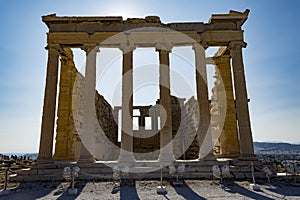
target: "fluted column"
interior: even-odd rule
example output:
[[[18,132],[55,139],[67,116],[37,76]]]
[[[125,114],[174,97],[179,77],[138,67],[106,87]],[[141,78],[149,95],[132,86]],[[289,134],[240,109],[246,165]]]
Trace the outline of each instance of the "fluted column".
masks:
[[[160,128],[161,126],[160,135],[160,153],[159,158],[160,162],[171,162],[175,160],[173,152],[172,135],[172,115],[170,87],[170,75],[169,54],[171,51],[172,46],[164,44],[162,45],[157,45],[156,49],[159,53],[159,59],[160,63],[159,70],[159,78],[160,100]]]
[[[94,153],[95,147],[96,125],[97,122],[96,117],[95,101],[96,87],[96,62],[97,52],[100,50],[96,46],[96,44],[85,44],[82,48],[86,53],[86,65],[84,83],[84,87],[85,89],[84,94],[84,98],[83,107],[84,105],[83,114],[83,129],[81,135],[82,145],[80,155],[78,162],[95,162]]]
[[[213,57],[214,62],[216,65],[216,72],[220,76],[220,80],[222,84],[217,85],[217,102],[219,102],[219,108],[222,113],[221,117],[225,117],[225,118],[221,134],[219,137],[220,145],[220,151],[221,157],[238,157],[240,149],[237,131],[237,127],[236,114],[234,98],[233,91],[231,70],[230,61],[230,55],[221,55],[223,56]]]
[[[57,87],[58,75],[58,60],[59,56],[58,51],[59,45],[47,45],[48,54],[47,73],[46,78],[46,82],[44,98],[43,111],[41,130],[40,143],[39,150],[38,161],[43,161],[47,162],[52,160],[53,141],[54,133],[55,116],[56,104]]]
[[[211,119],[210,110],[210,105],[208,95],[207,73],[206,64],[205,53],[205,49],[209,46],[194,44],[193,49],[195,54],[196,76],[196,83],[197,97],[199,113],[199,123],[197,132],[198,138],[198,143],[200,148],[199,155],[199,159],[207,158],[208,159],[213,157],[212,152],[212,147],[213,149],[211,130],[210,123]]]
[[[249,112],[248,104],[248,100],[247,93],[245,77],[243,60],[242,55],[242,47],[246,47],[246,43],[241,41],[233,41],[229,43],[229,47],[232,59],[234,82],[235,93],[236,99],[236,108],[238,124],[240,144],[240,149],[241,157],[253,157],[254,155],[252,132],[251,132]]]
[[[123,163],[127,165],[131,164],[135,161],[133,153],[133,122],[132,118],[133,114],[133,52],[136,47],[130,46],[124,46],[120,47],[123,53],[123,59],[122,82],[122,115],[121,122],[122,126],[121,143],[121,149],[119,159],[119,163]]]

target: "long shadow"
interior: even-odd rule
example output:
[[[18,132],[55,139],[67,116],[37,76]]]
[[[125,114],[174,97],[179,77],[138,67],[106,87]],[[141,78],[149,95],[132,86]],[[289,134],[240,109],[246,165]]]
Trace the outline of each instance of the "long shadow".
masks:
[[[175,190],[177,194],[182,196],[183,197],[188,200],[205,200],[205,198],[200,196],[187,185],[185,181],[183,181],[183,184],[179,186],[174,186],[170,181],[170,183]]]
[[[88,182],[89,181],[85,181],[83,182],[76,182],[75,184],[75,188],[77,188],[77,194],[72,195],[68,194],[68,190],[63,190],[63,194],[58,197],[57,200],[73,200],[77,198],[81,193],[83,189]]]
[[[134,181],[126,181],[126,184],[124,179],[122,182],[121,180],[120,189],[120,200],[140,200],[139,196],[138,195],[136,187],[136,182]]]
[[[28,182],[22,183],[16,188],[10,190],[11,193],[7,195],[3,196],[1,196],[1,199],[25,199],[23,200],[30,199],[35,199],[42,198],[46,196],[52,192],[53,190],[57,188],[60,183],[61,182],[54,182],[48,181],[50,182]]]
[[[232,193],[237,193],[243,196],[248,197],[253,199],[268,200],[272,200],[272,198],[267,197],[260,194],[256,193],[241,186],[235,183],[230,183],[232,184],[224,184],[224,186],[228,189],[225,191]]]
[[[274,193],[275,193],[286,196],[299,196],[300,198],[300,194],[299,185],[298,187],[296,186],[275,186],[275,188],[265,188],[268,190]]]

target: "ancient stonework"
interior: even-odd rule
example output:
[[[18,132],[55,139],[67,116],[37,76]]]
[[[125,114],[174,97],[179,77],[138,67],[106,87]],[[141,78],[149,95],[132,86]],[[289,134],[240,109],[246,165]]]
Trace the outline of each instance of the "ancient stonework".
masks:
[[[165,167],[171,164],[187,164],[185,177],[194,178],[211,177],[211,167],[215,164],[229,164],[235,166],[234,177],[251,177],[250,163],[257,162],[254,152],[244,68],[242,49],[246,47],[242,26],[248,18],[249,10],[244,12],[231,11],[227,14],[213,14],[208,22],[162,23],[158,16],[148,16],[144,18],[130,18],[124,21],[122,17],[60,17],[55,14],[43,16],[42,19],[49,29],[47,40],[48,60],[40,143],[38,159],[30,174],[38,180],[43,179],[41,175],[50,175],[56,173],[71,161],[75,161],[86,175],[79,175],[84,179],[90,179],[89,172],[103,178],[112,178],[112,172],[110,168],[114,166],[128,166],[131,172],[146,169],[154,169],[155,173],[143,174],[143,177],[154,178],[161,177],[157,167]],[[155,48],[159,58],[159,98],[155,105],[141,106],[133,104],[133,53],[136,48]],[[116,48],[122,51],[122,75],[121,79],[122,87],[121,106],[112,107],[96,89],[96,64],[100,48]],[[183,99],[171,95],[170,74],[170,56],[172,52],[172,47],[190,46],[193,50],[195,57],[195,68],[196,98]],[[84,75],[79,73],[74,63],[73,58],[72,48],[80,48],[86,52],[86,66]],[[214,64],[216,68],[215,80],[211,100],[208,95],[207,64]],[[213,58],[206,58],[205,50],[213,46],[220,47]],[[138,130],[134,130],[132,121],[138,117],[139,126]],[[151,120],[151,129],[146,128],[146,120]],[[134,116],[133,110],[138,109],[141,114]],[[231,158],[225,161],[217,160],[220,158]],[[118,141],[118,132],[120,132],[121,142]],[[57,116],[57,127],[55,131],[55,120]],[[53,145],[55,141],[55,147],[53,156]],[[52,161],[63,161],[58,164]],[[59,58],[62,64],[59,68]],[[151,135],[151,137],[141,137]]]
[[[81,143],[80,135],[78,134],[81,130],[83,111],[84,81],[85,79],[83,75],[79,73],[73,61],[73,55],[72,50],[65,47],[61,53],[61,68],[59,90],[59,97],[57,125],[57,130],[55,148],[55,153],[52,159],[59,161],[77,161],[80,155]],[[95,140],[97,148],[95,152],[98,159],[105,160],[116,160],[118,155],[118,148],[113,146],[117,144],[117,125],[114,119],[112,108],[102,95],[100,95],[96,90],[95,101],[96,115],[100,126],[105,135],[99,133],[102,131],[98,131]],[[109,154],[105,154],[102,152],[107,152],[100,148],[111,148],[110,151],[115,153]],[[110,141],[113,145],[105,145]],[[106,139],[102,138],[106,136]]]
[[[117,160],[117,159],[119,155],[119,147],[117,139],[117,134],[118,130],[117,121],[113,114],[113,109],[109,103],[105,100],[103,96],[96,92],[96,97],[95,101],[96,107],[96,113],[99,124],[104,133],[105,134],[98,134],[96,137],[96,147],[95,156],[97,159],[105,161],[110,160]],[[103,152],[111,152],[108,154]],[[100,130],[96,132],[100,133]]]
[[[53,158],[54,160],[67,161],[74,161],[78,159],[80,151],[81,141],[76,129],[73,113],[72,109],[73,101],[72,102],[74,84],[78,73],[76,69],[75,65],[73,61],[73,54],[70,48],[64,48],[61,54],[61,67],[59,89],[59,99],[57,115],[57,130],[55,148],[55,152]]]

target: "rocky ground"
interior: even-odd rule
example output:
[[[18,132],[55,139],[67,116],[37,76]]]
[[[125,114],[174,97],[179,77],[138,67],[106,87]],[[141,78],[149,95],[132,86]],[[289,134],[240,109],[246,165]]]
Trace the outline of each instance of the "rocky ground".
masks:
[[[21,169],[30,167],[31,161],[18,161],[10,165],[7,161],[0,164],[0,200],[20,199],[24,200],[39,199],[43,199],[47,200],[54,199],[65,199],[69,200],[76,199],[120,199],[124,200],[127,199],[131,200],[140,199],[188,199],[192,200],[203,199],[300,199],[300,176],[294,176],[298,179],[289,178],[285,176],[281,177],[273,177],[270,184],[262,180],[257,180],[261,190],[253,190],[250,186],[250,182],[244,181],[225,180],[221,185],[219,180],[209,181],[211,180],[185,180],[181,186],[174,186],[171,181],[164,181],[163,184],[167,188],[167,193],[163,194],[158,194],[155,189],[160,185],[160,181],[140,180],[134,181],[122,180],[121,185],[118,181],[117,185],[110,181],[98,181],[94,182],[76,181],[75,187],[79,191],[74,195],[69,194],[70,183],[66,181],[62,182],[45,182],[21,183],[9,183],[8,187],[9,191],[3,191],[4,173],[5,168],[9,165],[14,173]]]
[[[163,183],[166,187],[168,193],[162,194],[158,194],[155,189],[161,184],[157,181],[122,181],[118,188],[113,182],[102,181],[92,182],[76,182],[75,186],[78,190],[77,195],[72,195],[68,194],[68,189],[71,185],[67,182],[44,182],[26,183],[18,185],[15,183],[9,185],[11,191],[7,192],[0,192],[0,200],[19,199],[25,200],[38,199],[44,199],[48,200],[53,199],[88,199],[128,199],[132,200],[139,199],[188,199],[192,200],[203,199],[300,199],[300,183],[294,183],[292,180],[288,181],[274,181],[270,184],[262,183],[259,184],[261,190],[255,191],[249,186],[249,182],[240,182],[226,181],[221,185],[219,181],[197,180],[185,180],[183,185],[179,186],[173,186],[170,181],[164,181]]]

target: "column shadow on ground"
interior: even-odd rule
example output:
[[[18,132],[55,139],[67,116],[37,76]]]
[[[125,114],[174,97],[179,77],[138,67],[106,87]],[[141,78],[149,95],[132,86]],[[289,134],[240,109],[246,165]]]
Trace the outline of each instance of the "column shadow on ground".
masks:
[[[136,182],[134,181],[127,181],[123,180],[123,182],[122,180],[119,188],[120,192],[120,200],[140,200],[140,199],[137,192],[136,186]]]
[[[202,197],[191,188],[188,185],[184,180],[183,183],[183,184],[179,186],[174,186],[170,180],[169,182],[172,186],[178,195],[181,195],[184,199],[191,200],[204,200],[207,198]]]
[[[299,186],[298,187],[296,186],[277,186],[275,185],[273,189],[273,187],[271,188],[265,188],[268,190],[272,192],[280,195],[287,196],[300,197],[300,193]]]
[[[24,182],[26,183],[21,183],[17,188],[13,189],[11,189],[9,194],[4,196],[1,196],[1,199],[5,200],[6,199],[21,199],[26,200],[43,198],[44,197],[51,193],[53,190],[57,188],[60,183],[58,182]]]
[[[231,183],[229,184],[223,183],[225,189],[226,187],[226,192],[233,193],[237,193],[245,197],[248,197],[254,199],[267,200],[271,200],[274,198],[270,198],[263,195],[250,190],[235,183]],[[257,191],[262,193],[264,192],[262,191]]]
[[[76,182],[75,184],[75,188],[77,188],[77,194],[72,195],[68,194],[68,188],[67,190],[63,190],[63,194],[58,197],[57,200],[73,200],[77,198],[81,193],[84,187],[86,186],[87,182],[88,181],[83,181],[85,182]]]

